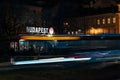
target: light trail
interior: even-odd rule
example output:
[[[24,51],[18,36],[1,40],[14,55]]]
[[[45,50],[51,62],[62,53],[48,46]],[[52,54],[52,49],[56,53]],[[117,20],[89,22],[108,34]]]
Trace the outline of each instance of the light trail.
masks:
[[[79,40],[81,38],[78,36],[21,36],[21,39],[24,40]]]
[[[15,65],[19,65],[32,64],[36,64],[49,63],[53,63],[60,62],[64,62],[77,61],[87,61],[91,59],[91,57],[85,58],[68,58],[60,57],[58,58],[54,58],[44,59],[34,60],[20,61],[15,61],[11,64]]]

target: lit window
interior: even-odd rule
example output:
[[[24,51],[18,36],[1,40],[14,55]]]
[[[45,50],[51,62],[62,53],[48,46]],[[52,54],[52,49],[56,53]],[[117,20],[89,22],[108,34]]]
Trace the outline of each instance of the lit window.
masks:
[[[78,31],[76,31],[75,34],[78,34]]]
[[[62,23],[66,26],[70,24],[67,22]]]
[[[70,32],[67,33],[70,34]]]
[[[113,23],[116,23],[116,18],[114,16],[113,21]]]
[[[74,34],[73,30],[72,33],[73,34]]]
[[[98,26],[100,24],[100,20],[98,18],[97,22]]]
[[[110,18],[108,18],[108,24],[110,24]]]
[[[11,42],[10,44],[10,48],[14,48],[14,42]]]
[[[118,11],[120,11],[120,4],[118,4]]]
[[[105,24],[105,19],[104,20],[103,18],[102,23]]]

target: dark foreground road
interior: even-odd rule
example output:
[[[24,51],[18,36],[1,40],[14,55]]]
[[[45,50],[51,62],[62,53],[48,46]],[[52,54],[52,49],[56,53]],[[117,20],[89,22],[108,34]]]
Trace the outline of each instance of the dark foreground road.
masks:
[[[97,67],[101,65],[92,64],[92,67],[90,64],[84,65],[80,65],[76,67],[68,67],[70,68],[66,67],[40,67],[26,68],[18,69],[10,70],[6,70],[0,71],[0,80],[120,80],[120,64],[116,64],[107,66],[101,68]]]

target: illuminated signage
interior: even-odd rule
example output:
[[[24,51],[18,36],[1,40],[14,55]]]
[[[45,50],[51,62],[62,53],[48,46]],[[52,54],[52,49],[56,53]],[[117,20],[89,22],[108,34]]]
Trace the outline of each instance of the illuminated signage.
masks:
[[[50,27],[49,30],[50,35],[51,35],[55,32],[54,31],[53,27]]]
[[[48,30],[48,28],[36,27],[26,27],[26,32],[35,33],[48,33],[49,28]]]

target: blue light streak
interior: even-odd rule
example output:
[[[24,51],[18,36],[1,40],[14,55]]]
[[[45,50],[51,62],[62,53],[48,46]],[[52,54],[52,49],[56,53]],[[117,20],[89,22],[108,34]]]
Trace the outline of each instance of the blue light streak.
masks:
[[[70,58],[58,57],[59,58],[54,58],[44,59],[34,60],[20,61],[16,61],[11,64],[15,65],[19,65],[32,64],[39,64],[46,63],[50,63],[63,62],[76,61],[86,61],[91,59],[91,57],[85,58]]]

